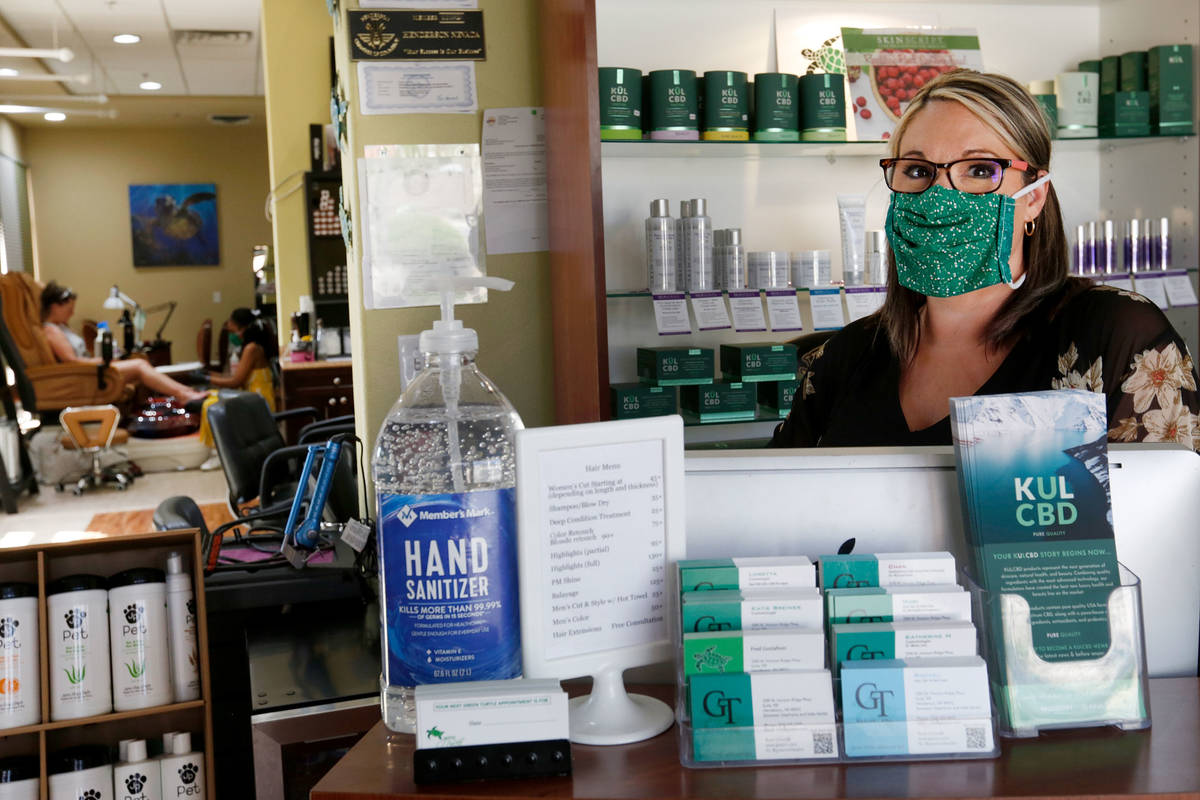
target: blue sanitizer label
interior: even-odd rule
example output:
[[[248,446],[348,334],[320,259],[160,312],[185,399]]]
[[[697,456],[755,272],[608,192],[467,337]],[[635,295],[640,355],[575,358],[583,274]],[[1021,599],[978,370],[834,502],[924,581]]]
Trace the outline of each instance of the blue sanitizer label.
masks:
[[[383,598],[385,603],[383,626],[387,644],[386,681],[393,687],[445,682],[508,679],[521,675],[515,494],[514,488],[459,493],[428,495],[379,494],[379,541]]]

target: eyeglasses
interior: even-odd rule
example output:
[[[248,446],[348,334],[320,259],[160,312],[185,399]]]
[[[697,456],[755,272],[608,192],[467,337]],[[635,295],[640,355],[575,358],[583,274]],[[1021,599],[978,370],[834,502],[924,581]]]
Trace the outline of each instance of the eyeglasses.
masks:
[[[951,186],[957,190],[973,194],[986,194],[994,192],[999,188],[1006,169],[1015,168],[1031,176],[1037,173],[1026,161],[1000,158],[981,158],[964,159],[943,163],[937,163],[922,159],[908,158],[887,158],[879,160],[887,185],[893,192],[913,194],[924,192],[935,182],[939,170],[945,170]]]

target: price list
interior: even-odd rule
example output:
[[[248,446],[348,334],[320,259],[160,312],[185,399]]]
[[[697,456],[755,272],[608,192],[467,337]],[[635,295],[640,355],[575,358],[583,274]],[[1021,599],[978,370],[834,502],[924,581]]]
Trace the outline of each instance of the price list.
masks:
[[[661,641],[668,637],[666,621],[664,461],[661,441],[643,441],[549,451],[540,454],[542,480],[541,509],[544,564],[548,585],[544,595],[545,655],[548,660]]]

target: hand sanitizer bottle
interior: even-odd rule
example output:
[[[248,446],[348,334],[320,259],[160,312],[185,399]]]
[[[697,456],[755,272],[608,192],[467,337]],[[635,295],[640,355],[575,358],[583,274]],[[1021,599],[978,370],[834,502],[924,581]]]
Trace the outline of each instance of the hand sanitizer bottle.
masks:
[[[458,278],[441,281],[442,319],[420,335],[419,345],[426,363],[394,405],[382,425],[373,453],[373,473],[376,486],[383,666],[381,702],[383,720],[391,730],[411,732],[414,724],[413,687],[418,684],[516,678],[521,670],[518,606],[515,482],[515,434],[524,426],[512,405],[475,364],[478,336],[454,318],[454,291],[480,286],[508,290],[513,282],[492,278]]]

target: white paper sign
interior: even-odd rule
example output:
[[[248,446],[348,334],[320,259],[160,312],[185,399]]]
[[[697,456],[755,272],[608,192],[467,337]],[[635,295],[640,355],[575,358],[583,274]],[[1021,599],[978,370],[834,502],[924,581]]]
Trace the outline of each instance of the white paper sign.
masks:
[[[841,290],[835,287],[826,289],[810,289],[809,296],[814,329],[819,330],[839,329],[845,325],[846,321],[841,298]]]
[[[1126,291],[1133,292],[1134,288],[1132,277],[1129,273],[1115,273],[1105,276],[1101,276],[1101,281],[1107,285],[1113,286]]]
[[[653,295],[653,304],[657,328],[659,335],[678,335],[691,333],[691,325],[687,308],[686,295],[682,293]]]
[[[1196,306],[1198,302],[1196,293],[1189,276],[1186,270],[1171,270],[1163,273],[1166,293],[1169,302],[1172,307]]]
[[[476,0],[359,0],[358,8],[399,8],[422,9],[474,9],[478,7]]]
[[[773,331],[793,331],[804,330],[801,318],[795,290],[788,289],[786,290],[766,290],[766,300],[770,326]]]
[[[1166,290],[1165,279],[1159,273],[1152,276],[1139,274],[1134,279],[1135,290],[1150,300],[1161,309],[1166,310],[1169,306]]]
[[[483,115],[482,148],[484,179],[484,214],[487,249],[488,254],[532,252],[548,249],[547,195],[544,110],[537,107],[486,109]]]
[[[454,62],[361,62],[357,63],[360,112],[364,115],[434,113],[473,113],[477,111],[477,94],[474,62],[468,61]]]
[[[713,292],[693,292],[690,296],[692,308],[696,320],[699,331],[727,329],[732,326],[725,305],[723,292],[717,291]]]
[[[732,323],[735,330],[741,332],[762,332],[767,330],[766,321],[764,316],[761,295],[758,289],[746,291],[732,291],[728,293],[729,307],[732,314]]]
[[[543,451],[540,455],[542,518],[541,534],[551,589],[544,594],[545,658],[552,659],[656,642],[667,635],[665,594],[666,558],[663,444],[659,441],[637,441],[617,444]]]
[[[882,306],[886,298],[886,287],[847,287],[845,291],[846,303],[850,320],[854,321],[873,313]]]

